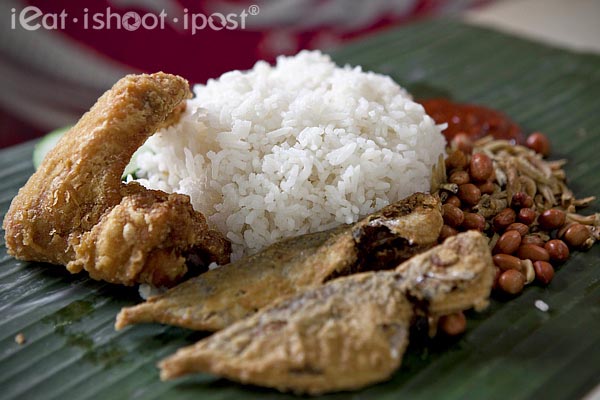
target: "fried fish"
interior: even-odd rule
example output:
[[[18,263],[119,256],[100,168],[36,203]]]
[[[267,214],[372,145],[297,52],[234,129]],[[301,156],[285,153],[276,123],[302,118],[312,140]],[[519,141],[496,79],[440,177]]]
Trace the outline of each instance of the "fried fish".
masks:
[[[145,322],[158,322],[199,330],[216,331],[256,312],[261,308],[277,300],[320,285],[333,278],[361,271],[393,268],[401,262],[435,245],[443,223],[439,199],[429,194],[418,193],[388,206],[352,225],[343,226],[329,231],[305,235],[279,242],[254,255],[195,277],[158,296],[136,306],[124,308],[117,317],[116,328],[120,329],[131,324]]]
[[[159,128],[175,121],[185,105],[185,100],[191,95],[187,81],[180,77],[163,73],[149,75],[129,75],[119,81],[100,98],[97,102],[59,142],[13,200],[3,222],[8,253],[19,259],[65,265],[71,273],[87,270],[92,278],[120,284],[150,283],[156,285],[173,285],[187,272],[186,257],[190,254],[200,255],[207,264],[213,261],[224,263],[229,259],[230,244],[221,234],[209,228],[203,215],[194,211],[187,196],[148,190],[135,183],[123,184],[120,177],[136,149]]]
[[[340,278],[283,300],[204,339],[193,345],[181,349],[160,363],[161,379],[171,379],[194,372],[206,372],[244,383],[274,388],[297,393],[319,394],[335,391],[356,389],[385,380],[399,367],[408,342],[409,329],[417,314],[432,316],[460,311],[473,307],[480,309],[486,306],[494,278],[494,267],[486,239],[479,232],[471,231],[448,239],[442,244],[406,262],[392,271],[367,272]]]

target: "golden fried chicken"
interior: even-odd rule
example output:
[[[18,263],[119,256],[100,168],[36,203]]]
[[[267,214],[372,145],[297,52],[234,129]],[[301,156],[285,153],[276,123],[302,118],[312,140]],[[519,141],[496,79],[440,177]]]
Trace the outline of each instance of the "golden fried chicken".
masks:
[[[174,285],[186,272],[186,256],[193,253],[201,255],[206,263],[212,262],[225,263],[229,260],[230,245],[226,239],[208,227],[203,214],[194,211],[187,196],[148,190],[136,184],[124,184],[121,180],[122,172],[136,149],[160,127],[174,122],[185,106],[185,101],[190,95],[189,85],[183,78],[163,73],[149,75],[129,75],[117,82],[63,137],[13,200],[3,222],[8,253],[19,259],[65,265],[73,273],[86,269],[93,278],[121,284],[149,283],[155,285]]]
[[[322,286],[305,291],[276,303],[191,346],[181,349],[160,363],[161,379],[170,379],[194,372],[207,372],[241,382],[301,393],[318,394],[335,391],[357,389],[386,379],[400,366],[403,354],[408,342],[409,329],[416,315],[438,316],[442,313],[453,313],[473,307],[481,310],[487,303],[494,277],[494,268],[486,237],[475,231],[469,231],[447,239],[444,243],[403,263],[396,270],[361,273],[333,280]]]
[[[249,315],[279,299],[322,284],[329,279],[365,270],[392,268],[401,262],[435,245],[443,223],[438,198],[427,194],[416,193],[364,218],[355,224],[284,240],[274,244],[254,255],[190,279],[164,293],[136,306],[124,308],[117,317],[116,328],[120,329],[130,324],[144,322],[160,322],[200,330],[219,330]]]

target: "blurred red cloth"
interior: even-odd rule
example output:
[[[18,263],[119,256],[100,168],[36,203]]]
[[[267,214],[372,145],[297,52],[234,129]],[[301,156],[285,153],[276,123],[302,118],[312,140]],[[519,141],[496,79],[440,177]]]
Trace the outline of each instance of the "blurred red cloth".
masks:
[[[249,69],[259,59],[271,61],[279,54],[293,54],[304,48],[328,50],[365,35],[421,17],[454,13],[490,0],[368,0],[209,0],[99,0],[83,2],[68,0],[3,0],[0,10],[3,17],[0,28],[5,40],[0,41],[0,148],[37,137],[55,128],[74,123],[94,102],[100,94],[126,73],[163,71],[182,75],[193,83],[202,83],[232,69]],[[19,18],[32,18],[26,25],[41,24],[39,29],[27,30]],[[204,29],[192,30],[193,22],[199,27],[204,24]]]

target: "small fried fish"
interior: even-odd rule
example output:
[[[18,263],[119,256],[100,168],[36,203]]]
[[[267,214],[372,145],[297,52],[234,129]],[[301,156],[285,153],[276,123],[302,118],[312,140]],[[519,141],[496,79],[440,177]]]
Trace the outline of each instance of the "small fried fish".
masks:
[[[367,272],[340,278],[281,301],[193,345],[181,349],[160,363],[161,378],[165,380],[196,372],[206,372],[244,383],[313,395],[336,391],[356,389],[388,379],[399,366],[408,342],[409,329],[417,314],[434,315],[461,311],[472,307],[481,308],[486,305],[494,278],[494,267],[486,239],[479,232],[471,231],[448,239],[442,244],[406,262],[393,271]]]
[[[123,308],[117,317],[116,328],[120,329],[131,324],[145,322],[159,322],[198,330],[217,331],[253,313],[277,300],[320,285],[333,278],[361,271],[393,268],[401,262],[435,245],[443,223],[438,198],[427,194],[419,193],[388,206],[352,225],[339,227],[328,231],[306,235],[281,241],[254,255],[195,277],[158,296],[136,306]]]

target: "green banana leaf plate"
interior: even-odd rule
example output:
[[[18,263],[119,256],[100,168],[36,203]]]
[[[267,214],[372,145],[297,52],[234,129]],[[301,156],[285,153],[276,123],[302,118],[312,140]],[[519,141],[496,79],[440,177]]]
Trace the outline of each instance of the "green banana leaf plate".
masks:
[[[140,301],[136,290],[93,281],[82,274],[72,276],[61,267],[17,261],[7,255],[3,240],[0,249],[0,399],[237,399],[281,399],[295,396],[238,384],[205,374],[166,383],[159,380],[156,362],[178,348],[201,339],[207,334],[158,325],[135,326],[116,333],[112,326],[120,308]],[[553,158],[568,158],[566,170],[576,196],[600,195],[600,56],[564,51],[451,20],[425,21],[371,37],[332,54],[338,63],[347,63],[389,75],[419,98],[443,97],[490,106],[506,112],[529,132],[537,130],[547,133],[553,144]],[[576,253],[560,268],[549,287],[531,286],[515,299],[493,302],[484,313],[469,313],[468,331],[458,339],[413,339],[401,367],[389,381],[352,393],[331,394],[325,398],[386,399],[570,399],[599,396],[600,372],[600,245],[585,253]],[[0,219],[4,216],[14,195],[33,172],[32,158],[33,142],[0,151]],[[538,298],[550,306],[544,313],[533,305]],[[14,339],[21,332],[27,341],[19,346]],[[599,212],[598,202],[586,212]]]

